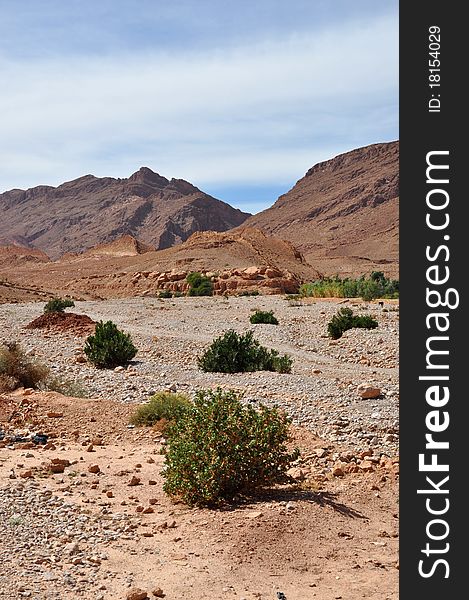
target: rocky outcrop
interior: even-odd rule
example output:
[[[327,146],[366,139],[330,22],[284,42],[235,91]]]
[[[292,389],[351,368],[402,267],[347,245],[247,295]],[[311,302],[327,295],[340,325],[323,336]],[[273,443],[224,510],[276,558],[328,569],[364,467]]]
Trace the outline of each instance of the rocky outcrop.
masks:
[[[28,247],[12,244],[0,247],[0,268],[3,264],[12,265],[22,265],[28,263],[42,263],[49,262],[49,257],[43,251]]]
[[[202,275],[209,277],[213,284],[214,295],[236,295],[255,292],[268,295],[298,292],[301,281],[296,275],[288,271],[283,271],[276,268],[251,266],[244,269],[230,269],[219,272],[201,271]],[[88,277],[87,289],[97,291],[106,288],[108,292],[114,287],[118,296],[158,295],[159,292],[167,291],[186,294],[189,288],[186,278],[190,271],[173,269],[169,271],[139,271],[132,273],[118,273],[113,276],[98,276]],[[71,280],[68,285],[68,289],[73,290],[80,284],[79,280]]]

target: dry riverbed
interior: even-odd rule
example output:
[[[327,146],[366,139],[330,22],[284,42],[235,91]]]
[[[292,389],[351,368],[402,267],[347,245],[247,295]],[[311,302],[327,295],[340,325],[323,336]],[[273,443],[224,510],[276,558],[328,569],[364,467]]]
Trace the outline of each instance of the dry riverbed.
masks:
[[[69,399],[55,393],[18,392],[0,396],[0,430],[8,434],[0,449],[0,558],[5,567],[0,579],[2,598],[74,598],[99,599],[124,598],[137,586],[149,595],[160,588],[167,599],[275,599],[281,590],[288,599],[397,599],[398,356],[398,304],[348,303],[358,314],[373,314],[380,324],[376,330],[351,330],[335,342],[326,337],[326,324],[341,305],[336,301],[313,301],[305,303],[276,297],[150,299],[146,298],[78,303],[72,311],[115,323],[130,334],[139,351],[130,368],[120,371],[99,371],[82,361],[83,336],[23,328],[42,312],[42,303],[0,305],[0,339],[19,340],[26,350],[48,364],[59,377],[77,382],[88,390],[89,399]],[[128,415],[154,391],[171,388],[191,394],[197,389],[216,386],[244,391],[246,402],[274,405],[284,408],[294,420],[293,434],[302,456],[291,473],[298,481],[216,511],[193,509],[171,503],[162,491],[163,441],[157,431],[128,428]],[[230,327],[241,333],[251,328],[262,344],[293,356],[292,374],[258,373],[230,375],[206,374],[197,369],[196,358],[211,341]],[[281,325],[249,325],[249,315],[253,309],[273,310]],[[12,434],[24,435],[33,430],[48,433],[48,447],[13,441]],[[365,381],[382,390],[379,398],[362,399],[356,389]],[[53,459],[68,462],[62,473],[51,473]]]

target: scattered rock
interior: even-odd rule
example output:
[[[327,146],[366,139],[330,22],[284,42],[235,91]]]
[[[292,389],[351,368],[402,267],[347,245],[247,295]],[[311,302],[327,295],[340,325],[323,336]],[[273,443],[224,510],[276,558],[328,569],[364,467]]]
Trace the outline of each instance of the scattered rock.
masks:
[[[345,474],[345,472],[342,464],[335,464],[332,470],[332,475],[336,477],[343,477]]]
[[[373,399],[377,398],[381,396],[381,389],[368,383],[362,383],[357,388],[357,392],[359,396],[363,399]]]
[[[126,596],[126,600],[145,600],[149,599],[148,593],[145,591],[139,588],[133,588],[128,592]]]

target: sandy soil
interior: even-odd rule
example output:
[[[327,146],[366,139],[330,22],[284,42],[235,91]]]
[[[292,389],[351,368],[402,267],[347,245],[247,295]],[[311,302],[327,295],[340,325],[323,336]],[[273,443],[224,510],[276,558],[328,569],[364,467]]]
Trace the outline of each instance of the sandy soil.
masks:
[[[55,448],[26,448],[21,443],[0,449],[0,488],[31,480],[21,477],[29,472],[40,485],[80,509],[103,519],[114,513],[124,514],[135,535],[130,539],[123,535],[99,548],[108,556],[101,562],[92,582],[70,589],[61,583],[58,597],[69,598],[125,598],[127,592],[135,586],[148,591],[160,587],[168,598],[207,599],[230,598],[276,598],[276,591],[282,591],[288,599],[397,599],[397,475],[383,467],[369,473],[327,478],[322,484],[280,486],[219,510],[193,509],[172,502],[163,494],[161,471],[164,460],[159,432],[127,428],[131,406],[109,402],[66,398],[54,393],[35,393],[27,396],[20,394],[1,399],[1,427],[16,410],[17,425],[21,423],[21,413],[28,409],[27,419],[49,433]],[[16,599],[14,589],[36,590],[34,597],[47,598],[60,581],[30,582],[27,575],[9,581],[3,597]],[[304,457],[316,449],[331,446],[304,429],[295,428],[293,435]],[[45,466],[55,457],[69,460],[71,464],[63,474],[50,474]],[[17,553],[10,557],[8,569],[20,574],[25,565],[25,557]],[[60,576],[69,566],[63,554],[53,568],[45,561],[45,565]],[[88,556],[97,553],[86,540],[79,543],[81,552]],[[100,473],[92,474],[88,470],[91,465],[99,465]],[[128,486],[133,476],[140,478],[140,485]],[[154,512],[142,514],[139,507],[152,508]],[[53,552],[45,544],[43,550],[46,557]],[[11,539],[6,546],[18,543]]]

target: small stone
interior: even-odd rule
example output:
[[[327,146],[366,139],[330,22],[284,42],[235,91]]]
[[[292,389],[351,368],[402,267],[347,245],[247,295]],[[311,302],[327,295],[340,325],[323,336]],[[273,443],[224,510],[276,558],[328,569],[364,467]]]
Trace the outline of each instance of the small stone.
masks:
[[[99,473],[100,472],[100,468],[99,465],[95,464],[93,464],[88,467],[88,472],[95,474]]]
[[[131,480],[130,481],[127,485],[130,486],[136,486],[140,484],[141,480],[140,478],[136,476],[132,476]]]
[[[59,418],[63,417],[63,413],[60,412],[50,411],[48,412],[47,413],[47,417],[50,418]]]
[[[106,496],[109,498],[113,498],[113,496],[114,496],[112,491],[110,490],[106,492]]]
[[[303,481],[306,477],[304,470],[298,467],[292,467],[287,471],[287,475],[298,481]]]
[[[148,483],[150,485],[155,485],[158,483],[154,480],[149,480]]]
[[[94,452],[94,448],[93,444],[91,444],[87,446],[86,451],[89,452]]]
[[[152,593],[155,597],[160,598],[166,597],[162,589],[158,587],[152,590]]]
[[[336,477],[343,477],[345,474],[344,470],[341,464],[338,464],[334,466],[332,470],[332,475]]]
[[[53,473],[63,473],[65,469],[65,467],[70,466],[70,462],[66,459],[55,458],[51,460],[51,464],[49,466],[50,471]]]
[[[263,515],[264,514],[260,511],[255,511],[253,512],[252,512],[247,515],[249,519],[257,519],[262,517]]]
[[[326,455],[327,457],[327,450],[324,448],[318,448],[316,449],[315,450],[316,456],[319,458],[324,458]]]
[[[69,542],[71,543],[67,543],[64,547],[65,552],[66,552],[71,555],[74,554],[79,551],[79,545],[75,542]]]
[[[368,383],[362,383],[357,388],[357,392],[359,396],[363,399],[373,399],[378,398],[381,394],[381,389],[372,385]]]
[[[143,514],[149,514],[154,513],[154,509],[150,506],[148,507],[143,510]]]
[[[122,372],[124,371],[124,367],[122,366],[118,366],[114,368],[114,372]]]
[[[149,504],[152,505],[154,505],[158,503],[158,500],[155,498],[150,498],[149,500]]]
[[[147,600],[149,597],[147,592],[139,588],[133,588],[127,593],[126,598],[126,600]]]
[[[29,470],[24,471],[18,475],[22,478],[32,478],[33,476],[32,472],[29,468]]]

